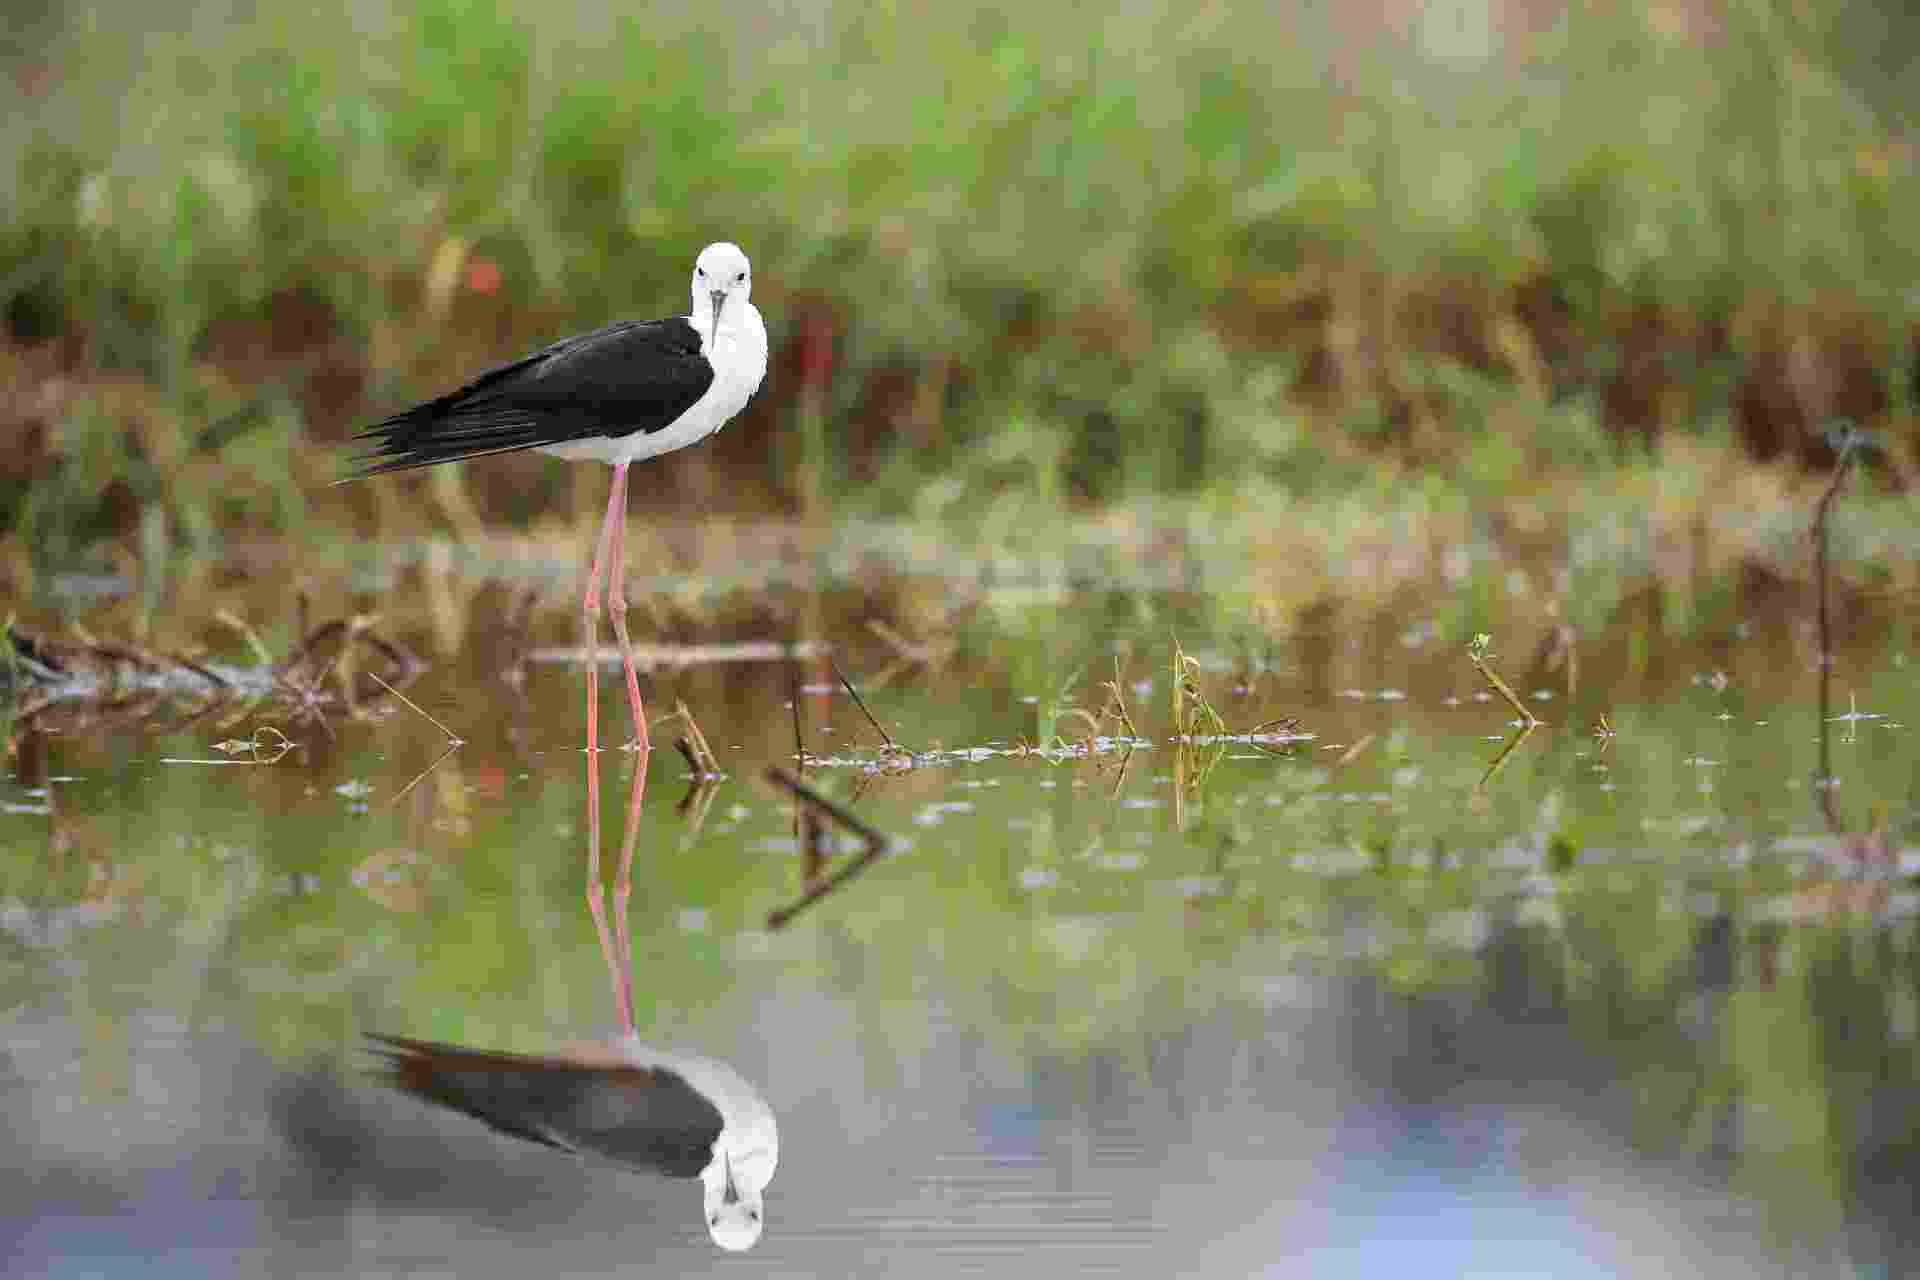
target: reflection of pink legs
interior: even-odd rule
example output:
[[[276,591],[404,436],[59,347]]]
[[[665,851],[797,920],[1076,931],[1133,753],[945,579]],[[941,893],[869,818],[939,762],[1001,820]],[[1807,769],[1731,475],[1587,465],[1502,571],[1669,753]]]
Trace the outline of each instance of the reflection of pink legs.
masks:
[[[615,907],[613,929],[610,935],[603,899],[598,840],[590,835],[588,879],[588,901],[624,1035],[634,1034],[635,1022],[628,907],[631,885],[631,867],[636,849],[648,754],[643,748],[636,758],[623,836],[620,872],[613,895]],[[598,752],[588,752],[588,788],[590,805],[598,805]],[[597,833],[597,821],[590,825],[590,832]]]
[[[632,987],[633,967],[628,905],[631,891],[631,874],[638,837],[649,752],[644,737],[636,756],[624,830],[619,873],[614,890],[615,965],[614,994],[625,1034],[632,1034],[635,1029],[634,997]]]
[[[616,464],[608,504],[582,604],[586,634],[588,747],[588,903],[611,979],[624,1034],[634,1032],[634,1013],[631,983],[631,953],[627,906],[631,888],[631,866],[637,841],[639,813],[651,748],[626,619],[624,565],[627,463]],[[616,915],[614,933],[610,937],[604,902],[600,855],[600,821],[597,716],[597,629],[601,584],[605,580],[607,601],[620,647],[638,754],[623,840],[621,868],[614,893]]]

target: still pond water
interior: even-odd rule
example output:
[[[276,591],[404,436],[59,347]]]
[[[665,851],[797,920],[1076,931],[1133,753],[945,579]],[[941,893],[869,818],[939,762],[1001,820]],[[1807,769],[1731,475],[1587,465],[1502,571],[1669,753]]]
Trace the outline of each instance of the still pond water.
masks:
[[[534,1054],[617,1025],[585,890],[586,801],[580,669],[555,660],[500,680],[506,606],[476,607],[450,642],[402,615],[381,623],[442,654],[405,687],[420,711],[372,697],[357,718],[269,703],[175,727],[85,716],[21,727],[0,793],[0,1097],[12,1145],[0,1196],[5,1275],[685,1275],[744,1268],[771,1275],[1896,1275],[1916,1265],[1920,1096],[1914,669],[1894,627],[1841,649],[1824,726],[1813,652],[1799,618],[1743,617],[1688,645],[1618,626],[1558,647],[1535,630],[1494,636],[1494,662],[1546,725],[1512,744],[1514,717],[1418,600],[1351,628],[1333,611],[1272,637],[1172,595],[1086,589],[996,596],[921,649],[822,609],[809,622],[905,755],[884,746],[825,656],[706,664],[647,676],[650,711],[693,710],[726,776],[701,788],[659,722],[639,819],[631,919],[640,1034],[722,1059],[760,1087],[781,1127],[760,1246],[736,1257],[708,1242],[698,1184],[641,1176],[512,1139],[379,1086],[368,1031]],[[891,852],[771,930],[768,915],[801,898],[805,864],[791,801],[764,774],[794,763],[798,727],[810,785],[889,838]],[[1194,688],[1238,739],[1183,748],[1171,739],[1174,640]],[[606,852],[617,858],[637,755],[602,753]],[[617,676],[602,683],[603,732],[628,732]],[[859,842],[823,825],[829,876]]]

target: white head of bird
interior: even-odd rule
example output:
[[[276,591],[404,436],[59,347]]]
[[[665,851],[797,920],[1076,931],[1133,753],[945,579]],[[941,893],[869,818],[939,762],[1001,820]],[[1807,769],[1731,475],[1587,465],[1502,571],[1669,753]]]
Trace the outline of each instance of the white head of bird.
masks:
[[[751,265],[744,251],[729,241],[709,244],[699,255],[691,284],[693,325],[710,344],[721,331],[723,322],[728,329],[747,317],[752,279]]]
[[[762,1176],[758,1160],[735,1161],[723,1152],[715,1158],[704,1178],[706,1219],[711,1238],[720,1248],[736,1252],[751,1249],[761,1237],[763,1222],[762,1190],[772,1171]]]

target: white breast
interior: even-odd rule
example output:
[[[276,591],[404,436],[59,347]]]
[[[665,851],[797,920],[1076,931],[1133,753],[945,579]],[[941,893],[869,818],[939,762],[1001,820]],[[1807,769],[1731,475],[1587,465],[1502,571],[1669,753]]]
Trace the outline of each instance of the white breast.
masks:
[[[539,451],[569,460],[594,460],[614,464],[637,461],[671,452],[695,443],[716,432],[742,410],[764,380],[768,355],[768,337],[760,312],[750,303],[739,305],[737,311],[724,312],[719,334],[703,344],[704,353],[714,368],[714,381],[703,395],[668,427],[648,433],[637,432],[622,438],[597,437],[541,447]]]

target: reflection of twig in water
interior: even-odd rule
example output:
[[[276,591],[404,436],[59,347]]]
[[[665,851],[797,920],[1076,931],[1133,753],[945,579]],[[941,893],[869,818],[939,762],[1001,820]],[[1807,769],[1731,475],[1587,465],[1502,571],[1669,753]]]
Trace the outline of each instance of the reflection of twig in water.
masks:
[[[389,807],[396,807],[405,797],[412,790],[450,756],[458,750],[462,743],[456,740],[449,743],[438,757],[401,789],[394,797]]]
[[[831,860],[830,829],[826,823],[822,822],[813,809],[803,804],[796,805],[797,841],[802,860],[801,882],[803,890],[811,889],[821,882],[827,863]]]
[[[1173,639],[1170,661],[1171,713],[1175,747],[1174,766],[1175,827],[1186,828],[1185,804],[1189,795],[1197,796],[1208,775],[1226,754],[1224,721],[1207,700],[1198,683],[1199,663],[1185,654],[1177,638]]]
[[[1878,720],[1886,718],[1880,713],[1860,712],[1857,705],[1857,693],[1849,690],[1849,712],[1830,718],[1830,722],[1847,724],[1847,735],[1843,741],[1848,745],[1853,745],[1857,740],[1858,726],[1860,722]]]
[[[819,882],[834,853],[831,827],[813,807],[802,804],[796,806],[798,842],[802,855],[802,886],[808,888]],[[877,771],[856,773],[843,806],[850,811],[864,799],[866,793],[883,774]]]
[[[1517,728],[1506,742],[1476,786],[1476,790],[1483,790],[1506,765],[1522,742],[1543,723],[1536,720],[1531,723],[1526,723]]]
[[[1120,811],[1119,801],[1127,779],[1129,767],[1135,753],[1135,748],[1129,745],[1121,756],[1115,771],[1114,782],[1108,794],[1106,808],[1090,825],[1090,830],[1082,849],[1081,857],[1091,856],[1099,850],[1115,817]],[[1098,771],[1104,766],[1096,766]]]
[[[212,749],[225,752],[227,759],[161,757],[158,762],[162,764],[233,765],[257,766],[274,764],[291,750],[295,744],[275,727],[262,725],[256,728],[249,740],[229,740],[213,744]],[[243,752],[249,752],[252,758],[244,760],[233,758]]]
[[[1811,529],[1813,548],[1817,612],[1819,718],[1821,725],[1819,740],[1819,775],[1815,784],[1823,811],[1832,830],[1838,835],[1842,827],[1832,794],[1834,778],[1831,771],[1829,746],[1830,688],[1833,658],[1829,603],[1829,557],[1828,530],[1831,513],[1860,437],[1851,431],[1841,443],[1831,480],[1817,501]]]
[[[499,673],[501,680],[517,692],[524,688],[527,678],[528,657],[531,647],[531,631],[533,611],[538,593],[529,589],[520,592],[509,627],[510,646],[506,661]]]
[[[807,762],[802,723],[800,665],[797,659],[788,663],[790,706],[794,736],[794,755],[795,767],[800,777],[804,778]],[[804,844],[804,808],[796,805],[794,832],[796,842]]]
[[[1600,744],[1600,748],[1603,753],[1618,735],[1604,713],[1600,713],[1597,723],[1592,732],[1594,737]]]
[[[1272,742],[1262,741],[1263,738],[1290,738],[1298,733],[1300,723],[1297,717],[1283,716],[1258,723],[1244,735],[1248,742],[1255,750],[1267,755],[1286,756],[1291,754],[1290,744],[1278,747]]]
[[[814,821],[828,819],[856,833],[865,843],[865,849],[831,876],[822,878],[817,872],[809,877],[801,896],[794,902],[769,914],[767,923],[770,930],[781,929],[798,913],[867,868],[887,852],[887,839],[848,810],[821,795],[787,771],[774,766],[767,769],[765,776],[768,781],[792,794],[801,808]]]
[[[1849,431],[1842,440],[1830,482],[1817,501],[1811,531],[1813,540],[1819,655],[1819,772],[1814,784],[1818,804],[1831,834],[1839,839],[1840,849],[1858,869],[1876,863],[1891,865],[1896,861],[1884,806],[1877,805],[1867,833],[1856,835],[1848,831],[1840,813],[1837,799],[1838,781],[1831,770],[1830,725],[1837,719],[1848,722],[1850,731],[1856,731],[1858,720],[1870,717],[1860,714],[1851,700],[1848,716],[1831,717],[1831,675],[1835,664],[1830,620],[1828,528],[1831,514],[1853,454],[1863,439],[1859,433]]]
[[[1118,800],[1128,775],[1128,768],[1135,752],[1135,748],[1129,745],[1119,760],[1114,783],[1109,795],[1109,802]]]
[[[696,776],[690,783],[686,792],[676,804],[676,813],[686,821],[688,828],[682,842],[684,848],[700,835],[713,803],[721,788],[715,778]]]
[[[1377,738],[1377,732],[1368,732],[1349,746],[1334,764],[1333,769],[1337,771],[1349,765],[1367,750]]]

